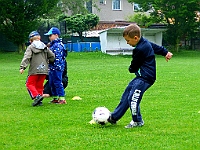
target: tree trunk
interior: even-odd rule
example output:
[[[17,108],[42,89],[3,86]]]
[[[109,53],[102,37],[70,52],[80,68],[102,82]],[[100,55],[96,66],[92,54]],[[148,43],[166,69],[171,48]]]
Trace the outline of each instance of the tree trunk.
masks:
[[[80,42],[81,42],[85,41],[83,39],[82,32],[78,32],[80,40]]]
[[[176,47],[175,48],[176,52],[179,52],[179,47],[180,41],[178,37],[176,40]]]
[[[18,47],[18,53],[20,53],[20,54],[25,52],[26,47],[25,44],[25,43],[21,43],[23,44],[19,44]]]

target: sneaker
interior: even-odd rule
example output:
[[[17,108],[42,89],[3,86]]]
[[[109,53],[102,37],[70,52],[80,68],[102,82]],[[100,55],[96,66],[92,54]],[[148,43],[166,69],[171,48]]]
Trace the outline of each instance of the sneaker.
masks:
[[[66,100],[59,100],[58,104],[66,104]]]
[[[59,100],[54,98],[54,99],[49,102],[49,103],[53,103],[58,104],[59,102]]]
[[[38,105],[38,106],[42,106],[43,104],[41,100]]]
[[[104,122],[99,122],[99,124],[103,126],[103,125],[107,124]]]
[[[41,95],[37,95],[36,98],[35,97],[33,104],[32,102],[32,106],[36,106],[40,104],[39,103],[43,100],[43,97]]]
[[[132,121],[126,126],[124,127],[127,128],[131,128],[138,127],[142,127],[144,125],[144,121],[143,120],[140,122],[136,122]]]
[[[108,117],[107,121],[112,124],[116,124],[118,122],[114,120],[113,120],[111,116],[109,116],[109,119]]]

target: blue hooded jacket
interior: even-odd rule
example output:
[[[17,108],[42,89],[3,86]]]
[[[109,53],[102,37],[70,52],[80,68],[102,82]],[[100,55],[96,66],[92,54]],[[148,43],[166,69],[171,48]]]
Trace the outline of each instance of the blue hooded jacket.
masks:
[[[154,53],[165,56],[166,55],[168,51],[163,47],[150,42],[144,38],[142,36],[140,40],[133,51],[131,64],[129,67],[129,72],[131,73],[135,73],[136,77],[138,77],[142,79],[150,84],[152,84],[155,82],[156,78],[156,66],[155,55]]]
[[[52,51],[55,55],[55,59],[54,63],[50,63],[49,65],[49,69],[51,70],[55,70],[64,71],[65,64],[65,60],[67,53],[67,51],[66,51],[62,42],[61,39],[58,38],[56,39],[50,43],[50,50],[52,50]]]

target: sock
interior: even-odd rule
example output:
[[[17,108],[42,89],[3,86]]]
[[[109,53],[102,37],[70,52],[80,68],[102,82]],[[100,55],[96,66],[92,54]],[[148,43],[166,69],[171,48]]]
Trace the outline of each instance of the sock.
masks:
[[[134,123],[134,121],[132,119],[130,123],[132,126]]]
[[[59,97],[58,96],[54,96],[53,99],[58,100]]]
[[[65,100],[65,97],[60,97],[59,96],[60,100]]]

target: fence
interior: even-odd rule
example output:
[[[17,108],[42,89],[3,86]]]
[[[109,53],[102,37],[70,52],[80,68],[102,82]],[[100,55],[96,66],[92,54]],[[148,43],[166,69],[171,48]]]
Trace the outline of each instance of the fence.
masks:
[[[73,43],[69,42],[66,44],[64,44],[67,50],[71,52],[85,52],[96,51],[100,51],[101,49],[100,42],[81,42]]]

